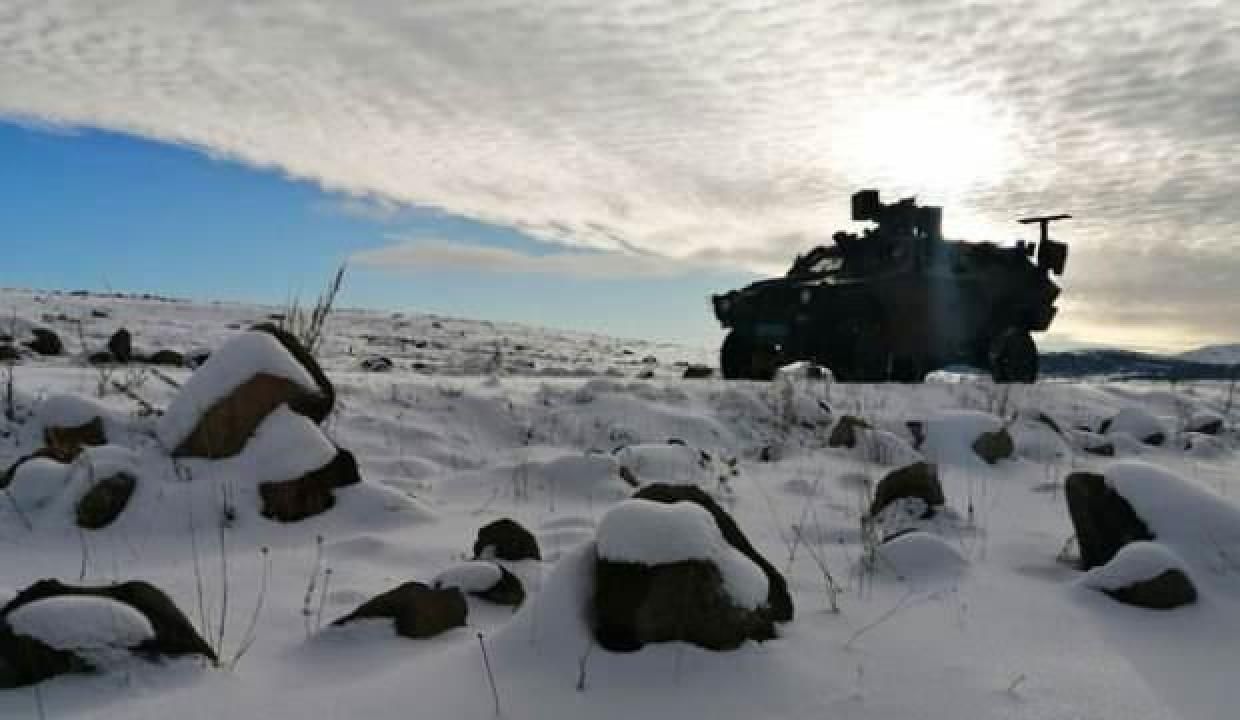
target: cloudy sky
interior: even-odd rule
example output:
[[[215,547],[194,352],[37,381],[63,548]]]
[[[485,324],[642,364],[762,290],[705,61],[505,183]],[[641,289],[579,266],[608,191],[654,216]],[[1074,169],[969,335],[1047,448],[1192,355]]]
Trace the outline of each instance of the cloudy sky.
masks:
[[[712,283],[782,270],[791,256],[845,224],[848,193],[865,185],[947,206],[948,236],[1011,241],[1023,232],[1011,220],[1032,212],[1070,212],[1077,217],[1057,230],[1072,246],[1063,309],[1054,329],[1060,340],[1176,349],[1240,336],[1240,4],[1233,1],[1076,0],[1026,3],[961,0],[860,1],[448,0],[444,2],[235,2],[7,0],[0,8],[0,115],[27,128],[97,128],[190,148],[196,157],[224,158],[335,200],[338,210],[370,228],[376,241],[335,251],[385,276],[450,274],[493,286],[497,275],[534,290],[659,286],[658,298],[681,302],[685,336],[707,337],[711,321],[700,299]]]

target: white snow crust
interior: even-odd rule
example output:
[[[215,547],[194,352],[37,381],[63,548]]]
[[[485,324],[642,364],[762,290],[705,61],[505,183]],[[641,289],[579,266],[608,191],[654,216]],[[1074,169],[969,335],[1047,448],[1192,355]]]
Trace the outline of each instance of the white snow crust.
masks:
[[[342,398],[325,432],[357,457],[364,482],[337,490],[335,508],[296,524],[263,519],[256,485],[328,460],[323,430],[288,425],[231,459],[171,458],[152,434],[160,423],[119,392],[96,398],[97,372],[80,364],[83,351],[102,347],[118,326],[128,327],[139,347],[218,348],[279,307],[0,291],[0,305],[25,317],[80,316],[86,347],[69,324],[48,323],[67,344],[64,357],[23,356],[14,376],[20,423],[0,417],[0,470],[42,446],[42,398],[77,393],[106,409],[110,442],[127,451],[140,486],[125,512],[106,528],[86,532],[75,525],[68,467],[35,462],[0,497],[0,601],[42,577],[99,585],[137,577],[159,585],[197,625],[200,598],[214,626],[228,588],[225,656],[240,643],[264,586],[255,642],[237,667],[221,673],[192,658],[157,664],[125,660],[124,675],[62,677],[38,687],[46,718],[105,720],[233,717],[308,720],[344,714],[375,720],[405,720],[412,712],[444,720],[495,717],[476,634],[483,632],[507,720],[631,720],[635,717],[786,718],[1124,718],[1128,720],[1230,720],[1240,703],[1234,660],[1240,643],[1240,549],[1234,537],[1240,488],[1240,440],[1226,382],[1186,382],[1170,393],[1165,382],[1053,381],[1002,389],[1019,459],[990,467],[973,457],[970,431],[937,458],[948,506],[914,536],[892,539],[870,570],[858,521],[874,483],[890,469],[869,451],[826,448],[827,429],[786,422],[818,398],[899,438],[910,437],[905,422],[994,408],[1000,389],[973,375],[939,372],[918,386],[795,382],[793,403],[771,383],[680,380],[678,361],[717,363],[717,343],[694,347],[424,314],[337,309],[318,357]],[[635,654],[607,654],[592,641],[589,619],[598,522],[634,492],[617,474],[624,463],[641,463],[641,482],[693,482],[718,497],[753,543],[786,576],[797,613],[774,640],[719,654],[679,643],[649,645]],[[1129,613],[1091,589],[1057,556],[1072,533],[1062,481],[1076,469],[1107,474],[1191,575],[1201,601],[1175,613]],[[482,604],[470,608],[470,630],[416,642],[394,636],[386,625],[354,633],[315,633],[320,596],[323,626],[400,581],[431,579],[467,554],[479,526],[507,515],[537,535],[544,560],[512,564],[528,595],[518,612]],[[1082,452],[1075,430],[1133,406],[1165,420],[1215,412],[1227,418],[1225,432],[1185,453],[1180,442],[1153,449],[1122,433],[1103,439],[1173,478]],[[0,718],[37,717],[34,694],[28,690],[0,692]],[[174,406],[178,390],[153,375],[136,391],[157,409]],[[357,358],[373,352],[392,358],[395,367],[382,375],[358,371]],[[1030,421],[1039,410],[1054,418],[1070,440],[1061,446]],[[467,371],[502,350],[499,379]],[[838,583],[838,614],[831,609],[820,559]],[[725,493],[717,475],[725,457],[739,459]],[[307,580],[319,568],[309,616],[304,614]],[[182,385],[194,376],[185,368],[160,370]],[[713,455],[715,468],[700,467],[698,450]],[[111,317],[90,319],[97,306]]]
[[[502,571],[499,566],[492,562],[480,561],[472,561],[455,565],[439,573],[432,581],[431,585],[436,588],[445,587],[454,587],[466,592],[485,592],[493,588],[502,578]]]
[[[44,426],[59,427],[78,427],[87,423],[96,418],[105,419],[110,416],[110,412],[99,403],[92,399],[76,394],[58,394],[47,398],[39,407],[38,414]]]
[[[1169,440],[1171,435],[1167,424],[1145,408],[1131,407],[1123,407],[1113,418],[1105,433],[1108,436],[1121,434],[1140,441],[1155,434],[1162,434],[1165,440]]]
[[[1183,561],[1179,556],[1164,545],[1157,542],[1133,542],[1123,547],[1110,562],[1105,565],[1091,569],[1080,581],[1087,586],[1103,590],[1113,590],[1123,588],[1155,577],[1170,569],[1177,569],[1188,574]]]
[[[92,596],[56,596],[22,605],[4,618],[17,634],[34,638],[55,649],[64,650],[97,650],[109,648],[130,648],[154,637],[155,633],[148,619],[141,613],[129,605],[107,598]]]
[[[281,405],[271,412],[257,427],[253,436],[240,453],[232,459],[239,470],[257,482],[276,482],[298,478],[329,463],[337,453],[337,449],[314,422],[294,412],[285,405]]]
[[[235,336],[212,352],[206,363],[190,376],[164,414],[158,426],[158,437],[167,449],[175,449],[192,432],[202,414],[240,385],[261,372],[288,379],[310,392],[318,392],[317,384],[303,366],[270,334],[258,331],[246,331]]]
[[[769,590],[767,578],[758,566],[726,542],[713,517],[707,510],[692,502],[663,503],[631,498],[615,506],[600,521],[597,534],[598,556],[611,561],[634,563],[650,566],[674,563],[689,560],[702,560],[714,563],[721,573],[727,593],[739,607],[754,609],[766,602]]]
[[[944,465],[974,465],[984,462],[972,451],[972,445],[982,433],[996,431],[1003,427],[1003,420],[989,413],[970,410],[949,410],[937,412],[928,418],[924,425],[925,437],[921,450],[925,457],[933,462]]]

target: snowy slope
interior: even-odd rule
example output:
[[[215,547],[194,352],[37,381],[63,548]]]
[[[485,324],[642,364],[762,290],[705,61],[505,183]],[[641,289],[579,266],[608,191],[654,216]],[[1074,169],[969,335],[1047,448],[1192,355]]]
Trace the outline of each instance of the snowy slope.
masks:
[[[1232,533],[1211,529],[1210,556],[1186,561],[1210,577],[1196,606],[1163,613],[1122,606],[1082,584],[1083,574],[1058,558],[1072,532],[1061,488],[1066,474],[1136,459],[1174,473],[1198,489],[1193,501],[1220,504],[1211,518],[1234,518],[1240,483],[1234,413],[1210,454],[1183,451],[1179,432],[1195,413],[1227,410],[1225,383],[1050,383],[1006,389],[944,373],[922,386],[844,386],[792,378],[769,384],[681,381],[675,361],[711,361],[704,350],[525,327],[413,315],[349,312],[334,317],[323,363],[339,394],[338,409],[325,425],[329,438],[355,453],[365,483],[339,490],[336,508],[300,524],[277,524],[258,515],[253,458],[192,465],[192,483],[178,476],[133,400],[114,391],[94,400],[109,410],[111,448],[99,460],[130,462],[140,483],[130,510],[107,529],[81,534],[56,491],[73,483],[36,464],[19,483],[52,481],[51,500],[35,486],[15,486],[13,495],[44,503],[21,514],[0,497],[0,601],[42,576],[93,583],[145,578],[165,589],[231,660],[256,617],[253,643],[237,663],[214,669],[191,659],[159,664],[136,661],[95,676],[62,677],[32,689],[0,691],[1,718],[483,718],[495,715],[476,633],[485,635],[504,718],[946,718],[1235,718],[1240,699],[1234,668],[1240,649],[1240,555]],[[651,646],[635,654],[611,655],[592,645],[584,615],[595,528],[632,493],[621,466],[642,482],[694,482],[721,500],[756,546],[788,579],[798,613],[775,640],[720,654],[680,645]],[[470,626],[424,642],[398,638],[382,622],[330,629],[329,623],[375,594],[409,580],[428,582],[469,556],[477,527],[508,515],[537,534],[545,560],[516,567],[530,597],[517,613],[470,598]],[[124,324],[140,348],[210,348],[276,309],[235,305],[61,296],[5,291],[0,307],[57,329],[73,354],[81,351],[78,335],[55,316],[85,317],[86,351]],[[908,421],[922,421],[930,434],[922,450],[938,462],[948,506],[924,534],[903,535],[870,558],[861,521],[869,487],[914,449]],[[1075,435],[1061,437],[1035,418],[1043,412],[1064,429],[1097,426],[1124,408],[1141,408],[1175,435],[1163,448],[1124,443],[1115,459],[1082,453]],[[67,358],[25,358],[13,371],[18,394],[31,405],[65,392],[96,396],[98,372]],[[991,467],[970,454],[967,432],[996,427],[1008,419],[1018,455]],[[167,408],[177,391],[157,376],[124,369],[115,375],[153,406]],[[853,449],[826,447],[831,417],[857,413],[873,424]],[[0,468],[38,444],[34,421],[0,431]],[[391,373],[360,372],[360,359],[375,352],[395,361]],[[286,453],[286,433],[275,433],[269,445]],[[838,585],[834,613],[825,568]],[[184,382],[190,370],[167,370],[170,380]],[[239,507],[220,525],[225,500]]]
[[[1228,344],[1208,346],[1180,354],[1179,358],[1194,362],[1225,365],[1240,365],[1240,343],[1235,344]]]

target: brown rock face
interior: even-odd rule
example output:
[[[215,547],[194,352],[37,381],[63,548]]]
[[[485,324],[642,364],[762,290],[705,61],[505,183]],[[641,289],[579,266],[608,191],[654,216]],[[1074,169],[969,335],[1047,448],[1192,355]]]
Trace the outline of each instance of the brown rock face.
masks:
[[[755,549],[733,518],[712,497],[696,486],[657,483],[646,486],[634,494],[634,498],[666,503],[686,501],[694,503],[710,512],[727,543],[760,567],[767,578],[769,587],[767,602],[768,611],[772,620],[782,623],[792,621],[794,614],[794,607],[785,579],[773,565]]]
[[[120,328],[110,338],[108,344],[108,349],[117,362],[124,363],[128,363],[133,359],[131,335],[128,330],[124,328]]]
[[[397,633],[408,638],[425,638],[434,636],[453,628],[465,626],[468,611],[464,596],[458,588],[431,589],[419,582],[407,582],[393,589],[380,594],[364,603],[351,613],[335,621],[332,625],[341,626],[361,619],[372,618],[392,618]]]
[[[1197,602],[1197,592],[1193,583],[1185,573],[1176,568],[1169,568],[1156,576],[1121,588],[1102,590],[1108,595],[1120,602],[1142,608],[1161,610],[1168,610]]]
[[[289,404],[291,409],[294,403],[308,395],[306,391],[291,380],[261,372],[237,387],[202,414],[195,428],[176,450],[175,455],[218,459],[239,453],[255,430],[270,413],[282,404]]]
[[[479,559],[487,548],[491,549],[497,559],[514,562],[528,559],[541,560],[540,548],[534,535],[516,521],[509,518],[501,518],[479,529],[473,548],[475,559]]]
[[[867,429],[871,427],[869,423],[858,417],[850,415],[843,415],[837,422],[828,439],[828,446],[834,448],[855,448],[857,440],[857,429]]]
[[[927,517],[933,515],[935,508],[945,504],[945,499],[937,473],[937,468],[933,463],[919,462],[891,471],[877,485],[869,513],[871,517],[876,516],[891,503],[901,498],[914,498],[923,500],[927,506]]]
[[[55,458],[63,462],[69,462],[76,458],[84,446],[99,446],[107,443],[102,418],[96,417],[84,424],[76,427],[59,427],[47,426],[44,430],[44,440],[46,445],[52,452]]]
[[[613,652],[629,652],[637,650],[647,643],[681,641],[716,651],[735,649],[747,639],[764,640],[775,636],[774,625],[768,608],[748,609],[736,607],[725,592],[720,572],[712,562],[694,560],[651,566],[633,563],[610,561],[600,558],[595,565],[594,634],[600,645]]]
[[[95,596],[107,598],[129,605],[147,618],[155,633],[155,637],[132,649],[142,654],[175,656],[191,654],[201,655],[214,662],[218,661],[214,651],[198,634],[191,623],[168,596],[155,586],[143,581],[133,581],[106,586],[71,586],[54,579],[45,579],[37,582],[23,590],[0,610],[0,620],[19,607],[43,599],[60,596]]]
[[[334,405],[335,396],[334,387],[313,356],[294,335],[270,323],[255,325],[251,330],[268,333],[277,340],[303,367],[313,379],[318,387],[319,393],[305,393],[289,405],[292,410],[309,418],[316,423],[321,423],[328,417]]]
[[[293,480],[261,483],[258,488],[262,503],[261,514],[267,518],[281,522],[296,522],[324,512],[335,505],[334,489],[360,482],[360,476],[354,455],[345,450],[338,450],[337,455],[325,466]]]
[[[1153,534],[1125,498],[1114,491],[1105,481],[1104,477],[1095,473],[1077,472],[1069,475],[1065,482],[1065,494],[1080,553],[1080,568],[1085,570],[1108,563],[1129,542],[1155,539]]]

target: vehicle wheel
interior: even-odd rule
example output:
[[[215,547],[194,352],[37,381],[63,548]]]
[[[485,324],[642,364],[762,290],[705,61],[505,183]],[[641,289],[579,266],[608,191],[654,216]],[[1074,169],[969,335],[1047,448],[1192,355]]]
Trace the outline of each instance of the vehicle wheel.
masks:
[[[759,380],[770,380],[778,366],[778,354],[775,348],[755,343],[748,337],[734,329],[726,336],[721,349],[721,357],[720,364],[724,379]]]
[[[996,383],[1031,383],[1037,380],[1039,362],[1037,348],[1029,332],[1015,328],[1010,328],[995,336],[991,343],[989,353],[990,369],[992,377]]]
[[[854,336],[852,358],[852,366],[847,378],[852,382],[883,382],[889,378],[890,353],[888,349],[880,326],[876,323],[865,323],[859,327]]]
[[[910,383],[915,384],[924,382],[927,372],[921,359],[917,357],[904,357],[892,363],[891,379],[900,383]]]

